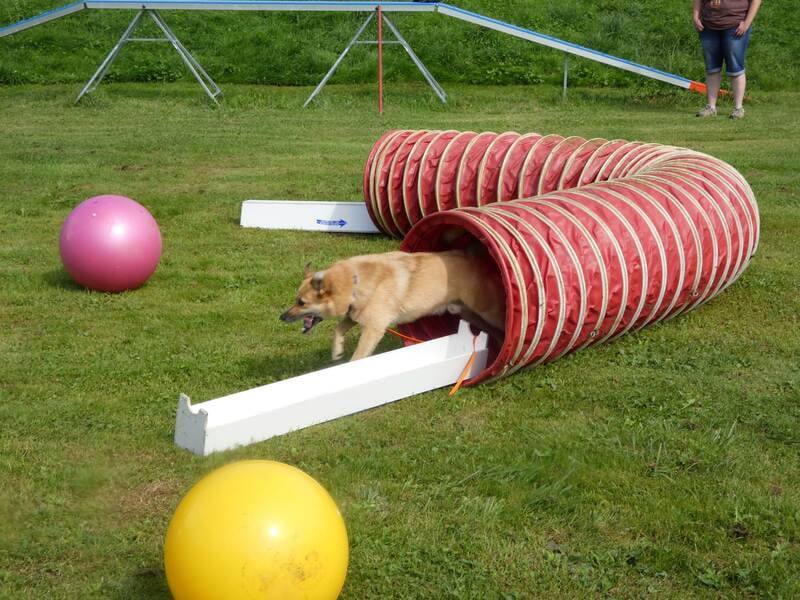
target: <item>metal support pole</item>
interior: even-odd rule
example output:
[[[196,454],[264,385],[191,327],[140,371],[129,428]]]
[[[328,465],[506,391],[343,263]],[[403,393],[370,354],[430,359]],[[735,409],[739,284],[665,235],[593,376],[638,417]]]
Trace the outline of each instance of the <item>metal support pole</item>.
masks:
[[[447,97],[445,92],[438,82],[428,70],[396,27],[386,15],[383,15],[383,19],[389,27],[396,38],[404,48],[409,56],[423,75],[430,86],[439,98],[442,103],[446,103]]]
[[[403,46],[409,56],[415,64],[442,103],[446,103],[447,96],[443,89],[419,58],[391,20],[381,11],[379,23],[385,23],[389,27],[396,40],[383,40],[381,35],[381,40],[360,40],[361,36],[369,23],[375,17],[375,13],[370,13],[367,18],[350,41],[326,74],[302,106],[307,107],[319,93],[339,66],[352,47],[356,44],[378,44],[380,54],[382,54],[382,46],[388,44],[399,44]],[[379,55],[379,68],[382,68],[381,61]]]
[[[156,11],[147,11],[158,27],[160,28],[168,40],[181,57],[187,67],[194,76],[211,100],[218,104],[217,97],[222,94],[221,89],[207,73],[193,56],[183,45],[177,37]]]
[[[156,11],[149,9],[142,9],[135,16],[117,43],[79,94],[75,101],[76,105],[83,96],[96,88],[105,76],[121,50],[129,42],[169,42],[173,47],[208,96],[213,102],[218,103],[217,98],[222,93],[219,87],[178,39],[172,31]],[[165,37],[161,38],[135,38],[131,36],[145,13],[153,20],[157,27],[161,30]]]
[[[567,95],[568,77],[569,59],[567,54],[565,52],[564,59],[563,86],[562,95],[562,100],[566,100]]]
[[[345,57],[349,52],[353,45],[357,43],[360,37],[368,25],[374,17],[374,13],[370,13],[369,15],[340,55],[326,74],[305,102],[303,107],[307,107],[310,102],[316,97],[336,70]]]
[[[77,104],[86,93],[93,91],[104,77],[122,48],[128,41],[133,31],[138,25],[145,11],[141,9],[135,16],[117,43],[112,49],[86,84],[76,98],[75,103]]]
[[[383,33],[382,28],[383,18],[381,6],[379,4],[376,9],[377,15],[378,47],[378,69],[379,91],[379,114],[383,114],[384,109],[383,102]]]

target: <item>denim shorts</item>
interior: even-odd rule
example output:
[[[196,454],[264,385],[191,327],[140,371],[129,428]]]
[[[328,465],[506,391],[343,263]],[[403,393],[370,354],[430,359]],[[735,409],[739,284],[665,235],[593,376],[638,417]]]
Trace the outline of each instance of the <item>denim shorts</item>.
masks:
[[[735,37],[736,27],[723,30],[704,29],[699,34],[704,56],[705,65],[707,74],[721,72],[724,59],[728,76],[737,76],[745,72],[745,56],[752,28],[748,29],[742,37]]]

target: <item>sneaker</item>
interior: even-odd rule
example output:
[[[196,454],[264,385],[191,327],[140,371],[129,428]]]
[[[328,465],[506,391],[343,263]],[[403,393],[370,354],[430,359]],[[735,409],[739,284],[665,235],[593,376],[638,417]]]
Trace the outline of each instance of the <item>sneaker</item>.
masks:
[[[730,115],[730,119],[739,119],[744,117],[745,113],[744,109],[741,107],[737,108],[734,108],[731,113]]]
[[[696,117],[709,117],[716,116],[717,114],[716,108],[710,105],[706,105],[705,107],[696,113]]]

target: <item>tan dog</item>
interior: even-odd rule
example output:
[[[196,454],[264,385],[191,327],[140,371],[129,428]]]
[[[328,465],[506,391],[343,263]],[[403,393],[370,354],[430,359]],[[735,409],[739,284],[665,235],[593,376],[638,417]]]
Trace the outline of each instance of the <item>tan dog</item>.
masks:
[[[335,263],[327,269],[315,272],[307,267],[295,304],[281,315],[280,319],[288,323],[303,318],[303,333],[308,333],[322,318],[343,318],[334,331],[332,357],[336,361],[343,355],[345,334],[357,323],[362,327],[361,336],[351,361],[370,356],[387,329],[393,323],[409,323],[425,316],[449,312],[460,315],[465,320],[501,340],[505,321],[505,297],[498,277],[492,274],[484,261],[460,249],[436,253],[415,253],[393,252],[352,257]]]

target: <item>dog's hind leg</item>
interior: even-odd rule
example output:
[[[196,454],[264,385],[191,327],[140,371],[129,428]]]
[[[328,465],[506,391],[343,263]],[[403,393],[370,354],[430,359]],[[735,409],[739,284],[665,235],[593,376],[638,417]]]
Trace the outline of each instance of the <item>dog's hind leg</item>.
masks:
[[[336,327],[334,332],[332,348],[332,359],[335,361],[341,359],[344,352],[344,341],[346,333],[356,324],[349,316],[345,316]]]
[[[373,327],[363,328],[357,347],[351,359],[351,361],[357,360],[371,355],[382,338],[387,327]]]
[[[503,329],[495,326],[491,324],[479,314],[471,309],[462,302],[455,302],[448,304],[447,309],[451,314],[456,314],[472,326],[487,333],[491,337],[501,343],[505,336]]]

